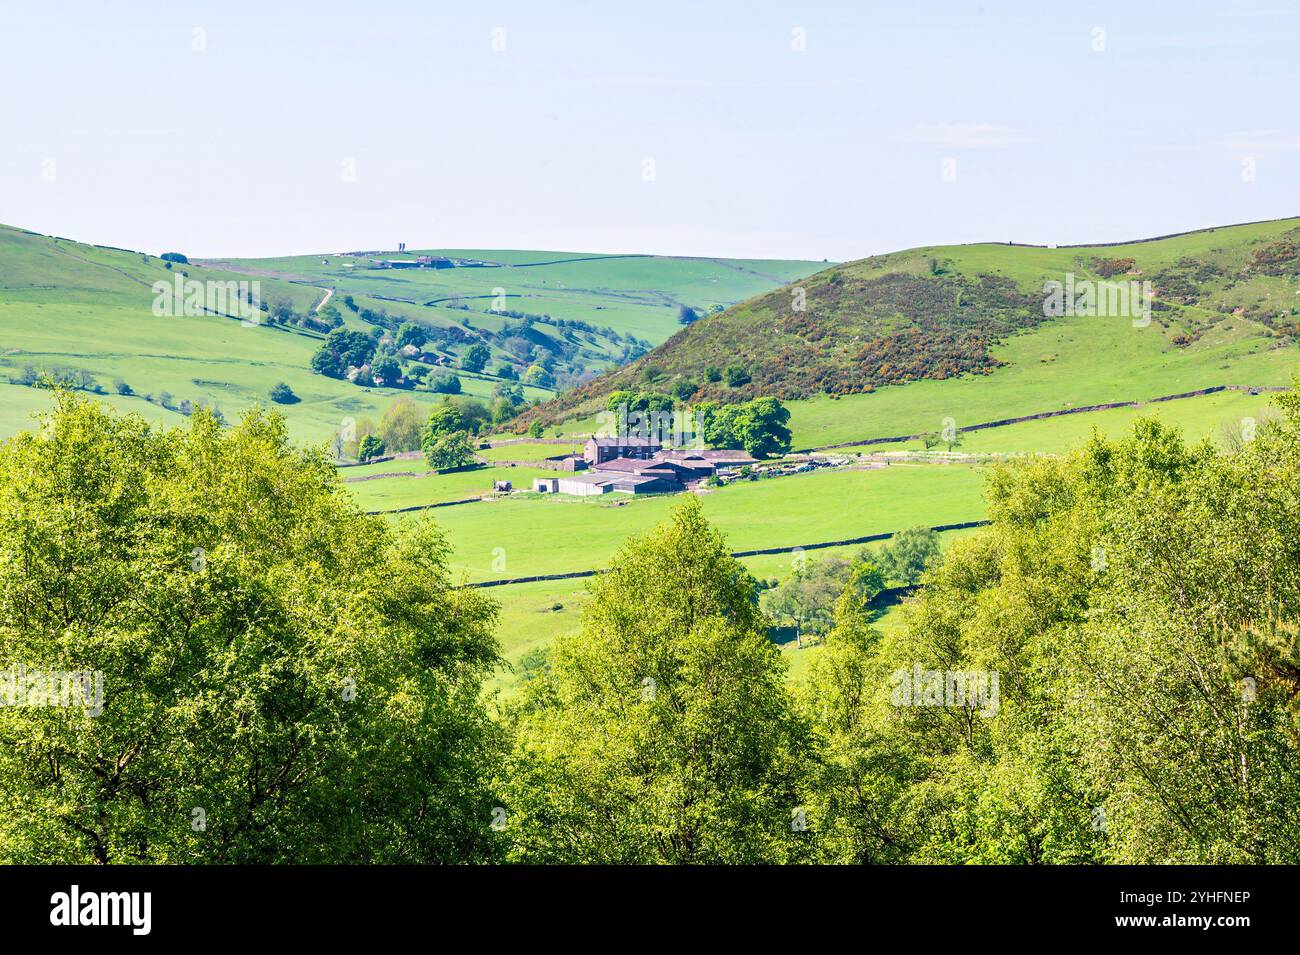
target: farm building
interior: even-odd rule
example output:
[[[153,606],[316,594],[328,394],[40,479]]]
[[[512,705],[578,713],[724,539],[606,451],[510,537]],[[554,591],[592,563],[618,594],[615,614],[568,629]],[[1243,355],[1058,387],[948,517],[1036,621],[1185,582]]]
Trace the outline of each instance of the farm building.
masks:
[[[542,493],[557,493],[588,496],[617,492],[633,494],[681,492],[716,474],[720,468],[752,464],[756,460],[743,451],[730,449],[699,450],[664,450],[660,443],[646,439],[601,437],[593,436],[587,443],[582,462],[591,465],[590,473],[568,477],[534,479],[533,490]]]
[[[662,450],[662,443],[654,439],[625,436],[592,436],[585,444],[583,458],[594,467],[602,465],[606,461],[624,457],[646,459]]]

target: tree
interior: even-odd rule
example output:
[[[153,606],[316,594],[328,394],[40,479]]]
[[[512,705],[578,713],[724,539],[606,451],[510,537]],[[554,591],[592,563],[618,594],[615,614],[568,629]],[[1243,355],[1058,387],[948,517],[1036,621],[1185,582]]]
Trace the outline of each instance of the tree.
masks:
[[[336,353],[324,344],[313,356],[311,363],[312,371],[329,377],[342,378],[346,369],[340,361]]]
[[[158,257],[165,262],[180,264],[188,264],[189,260],[184,254],[173,252],[165,252]]]
[[[428,341],[428,331],[423,325],[411,322],[405,322],[399,327],[395,341],[396,347],[400,349],[409,345],[419,349]]]
[[[350,367],[363,367],[369,363],[375,351],[376,341],[366,334],[344,328],[339,328],[329,333],[325,342],[313,357],[312,362],[313,370],[324,375],[341,378]]]
[[[686,401],[698,390],[698,386],[692,381],[688,379],[681,379],[673,384],[672,389],[673,395],[678,399],[682,401]]]
[[[445,470],[465,467],[475,462],[476,458],[473,447],[466,432],[457,431],[439,437],[425,446],[426,459],[430,467],[436,470]]]
[[[431,411],[427,420],[421,442],[421,446],[425,447],[439,439],[457,431],[465,430],[465,424],[458,408],[447,399],[443,399],[442,403],[438,405]]]
[[[446,394],[451,395],[460,394],[462,390],[462,383],[460,378],[453,374],[451,375],[439,375],[432,378],[430,384],[430,389],[436,393]]]
[[[385,355],[375,359],[370,368],[370,377],[378,386],[389,387],[396,385],[403,375],[401,365],[393,356]]]
[[[295,403],[299,400],[290,387],[285,382],[278,382],[269,389],[269,397],[273,402],[281,404],[290,404]]]
[[[877,564],[888,577],[905,585],[916,584],[931,562],[940,555],[939,534],[927,527],[917,526],[899,532],[880,548]]]
[[[701,428],[704,441],[714,448],[742,448],[755,457],[762,458],[783,455],[792,448],[792,435],[788,427],[789,412],[777,398],[763,397],[747,403],[721,406],[705,403],[696,407],[697,427]]]
[[[500,737],[477,698],[480,683],[498,663],[492,602],[478,592],[452,589],[447,563],[448,545],[427,521],[398,532],[339,494],[335,470],[320,450],[298,450],[289,443],[284,418],[255,409],[226,431],[206,411],[196,410],[185,431],[158,431],[138,416],[115,416],[91,401],[64,392],[35,432],[20,432],[0,449],[0,657],[53,671],[86,673],[68,706],[0,707],[0,863],[84,863],[477,862],[496,857],[488,781],[498,757]]]
[[[491,357],[490,350],[480,342],[469,348],[461,360],[461,365],[465,370],[477,373],[482,371]]]
[[[343,326],[343,319],[337,308],[331,302],[324,305],[315,313],[314,320],[317,324],[326,329],[332,330]]]
[[[697,321],[700,317],[698,313],[692,308],[686,305],[681,305],[679,309],[678,320],[679,324],[684,325],[689,325]]]
[[[522,380],[526,383],[537,387],[550,388],[554,386],[554,379],[551,373],[540,365],[534,364],[527,369]]]
[[[514,713],[516,742],[501,786],[513,859],[547,863],[750,863],[795,861],[809,854],[813,834],[801,829],[805,758],[811,742],[793,707],[780,654],[766,636],[766,623],[754,605],[755,581],[729,554],[725,541],[704,519],[698,500],[690,498],[667,523],[625,544],[607,574],[593,580],[580,634],[558,638],[546,669],[531,681]]]
[[[804,633],[821,633],[831,622],[835,606],[849,579],[850,563],[842,558],[829,558],[821,561],[811,561],[796,570],[775,589],[766,593],[764,601],[769,612],[779,620],[787,620],[796,628],[796,644],[801,647]]]
[[[385,409],[376,432],[386,448],[394,452],[405,452],[419,450],[421,446],[421,431],[427,419],[423,407],[408,397],[402,396],[392,401]]]
[[[373,434],[367,434],[360,441],[358,452],[358,458],[362,461],[367,461],[377,457],[381,456],[386,452],[384,441]]]
[[[532,438],[541,438],[543,435],[543,428],[540,422],[535,420],[531,424],[529,428],[529,433]]]

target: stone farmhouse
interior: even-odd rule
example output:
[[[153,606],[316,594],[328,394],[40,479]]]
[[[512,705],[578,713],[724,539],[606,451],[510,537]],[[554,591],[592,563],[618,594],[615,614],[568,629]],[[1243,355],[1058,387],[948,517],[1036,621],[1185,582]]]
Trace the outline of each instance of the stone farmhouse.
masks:
[[[568,476],[540,478],[533,481],[533,490],[537,492],[590,496],[617,492],[630,494],[673,493],[690,489],[723,469],[755,463],[755,459],[742,450],[722,449],[703,450],[664,449],[659,442],[642,438],[593,436],[586,444],[583,457],[590,467],[589,471]]]

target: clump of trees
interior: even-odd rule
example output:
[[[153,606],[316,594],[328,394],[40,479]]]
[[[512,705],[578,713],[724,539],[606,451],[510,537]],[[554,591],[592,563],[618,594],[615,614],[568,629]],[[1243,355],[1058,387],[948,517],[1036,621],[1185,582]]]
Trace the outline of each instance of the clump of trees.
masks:
[[[481,410],[482,405],[458,405],[446,401],[433,409],[429,416],[422,434],[421,447],[431,468],[438,470],[461,468],[475,463],[476,459],[470,434],[477,431],[483,419],[475,416],[475,410]]]
[[[709,446],[716,448],[742,448],[756,458],[779,456],[789,452],[792,446],[792,434],[788,427],[789,412],[777,398],[765,397],[741,404],[719,405],[712,402],[702,402],[693,408],[696,426]]]
[[[336,471],[320,451],[292,447],[282,418],[257,410],[227,431],[207,412],[196,410],[186,431],[152,429],[140,416],[114,416],[90,400],[62,391],[38,430],[20,433],[0,447],[0,659],[46,670],[98,674],[99,688],[73,706],[0,706],[0,862],[13,863],[483,862],[501,857],[502,839],[492,828],[492,777],[501,761],[503,735],[478,700],[479,686],[498,662],[492,602],[474,591],[452,589],[447,563],[448,545],[431,523],[417,522],[400,531],[361,512],[337,488]]]
[[[365,462],[384,455],[386,448],[382,439],[373,434],[367,434],[359,441],[358,460]]]
[[[323,453],[290,447],[281,417],[256,410],[228,432],[198,408],[187,431],[157,432],[136,416],[115,417],[84,397],[63,391],[42,426],[0,446],[0,657],[104,675],[104,710],[94,718],[59,707],[0,707],[0,862],[358,862],[1079,864],[1228,863],[1294,864],[1300,860],[1300,481],[1300,393],[1279,398],[1281,415],[1226,452],[1143,418],[1120,440],[1096,436],[1073,454],[997,466],[987,486],[990,525],[955,541],[938,562],[926,532],[906,531],[874,559],[810,561],[766,597],[690,495],[666,523],[626,542],[605,574],[592,579],[580,629],[524,660],[525,683],[496,719],[483,709],[479,693],[497,659],[491,598],[448,582],[448,543],[426,522],[400,531],[354,510]],[[802,616],[823,639],[802,680],[792,686],[765,612]],[[887,628],[878,626],[872,600],[886,583],[919,575],[923,585]],[[467,442],[473,426],[451,401],[429,416],[426,437]]]
[[[596,579],[580,633],[560,638],[511,715],[510,729],[515,741],[500,779],[512,860],[543,863],[745,863],[798,861],[812,856],[816,836],[797,826],[812,739],[810,724],[796,712],[779,652],[766,636],[766,622],[754,603],[754,581],[728,553],[723,537],[705,521],[697,499],[690,498],[663,527],[625,545],[606,575]]]

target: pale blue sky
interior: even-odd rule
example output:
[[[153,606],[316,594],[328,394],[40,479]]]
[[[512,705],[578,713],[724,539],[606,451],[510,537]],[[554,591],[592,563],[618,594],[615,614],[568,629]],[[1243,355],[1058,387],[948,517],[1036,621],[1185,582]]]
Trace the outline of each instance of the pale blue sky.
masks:
[[[1069,243],[1113,240],[1300,213],[1300,6],[1290,0],[1081,3],[1062,0],[864,3],[547,2],[74,2],[7,0],[0,13],[0,221],[82,240],[197,256],[282,254],[396,246],[522,248],[846,259],[920,244],[985,240]],[[955,159],[956,181],[941,176],[947,158]]]

